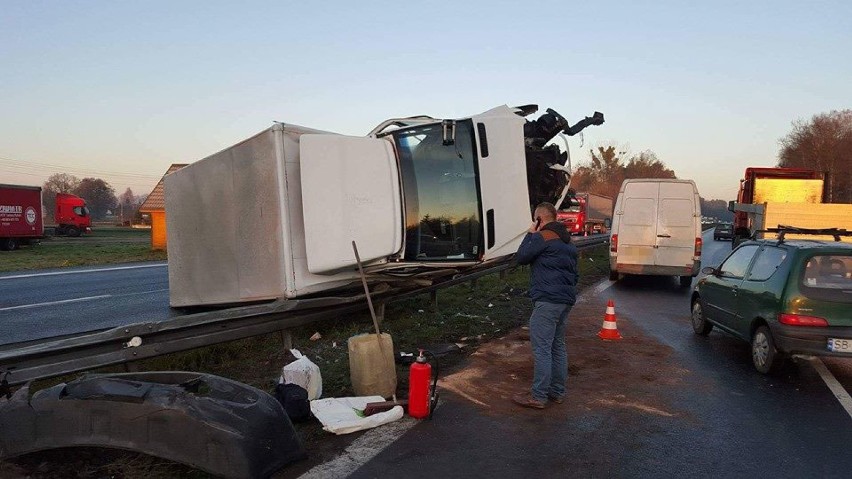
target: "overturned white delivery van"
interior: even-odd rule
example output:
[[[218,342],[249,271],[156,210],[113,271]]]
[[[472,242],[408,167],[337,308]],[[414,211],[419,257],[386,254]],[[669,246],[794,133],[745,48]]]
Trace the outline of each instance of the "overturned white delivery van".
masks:
[[[679,276],[681,286],[687,287],[700,270],[700,259],[702,246],[701,229],[701,213],[699,195],[696,185],[692,180],[664,179],[628,179],[623,182],[615,204],[610,239],[610,280],[617,280],[620,274],[655,275]]]
[[[547,142],[561,131],[572,135],[586,126],[604,122],[600,113],[571,126],[552,109],[533,122],[522,118],[538,109],[533,106],[513,108],[502,106],[465,119],[439,120],[425,116],[386,120],[365,137],[351,137],[279,122],[249,139],[168,175],[164,181],[168,237],[170,301],[172,307],[228,304],[302,296],[343,287],[359,279],[351,241],[356,241],[360,256],[371,275],[379,272],[461,268],[514,254],[531,220],[530,203],[546,199],[554,201],[568,184],[562,164],[566,154]],[[530,181],[528,169],[541,178]]]

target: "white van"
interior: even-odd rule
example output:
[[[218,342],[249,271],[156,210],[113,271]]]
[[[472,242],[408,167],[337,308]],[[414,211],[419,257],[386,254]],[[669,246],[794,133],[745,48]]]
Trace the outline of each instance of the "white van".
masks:
[[[701,213],[698,189],[692,180],[665,179],[628,179],[623,182],[615,204],[610,239],[610,280],[617,280],[620,274],[659,275],[679,276],[681,286],[688,287],[699,271],[702,242],[701,231]]]

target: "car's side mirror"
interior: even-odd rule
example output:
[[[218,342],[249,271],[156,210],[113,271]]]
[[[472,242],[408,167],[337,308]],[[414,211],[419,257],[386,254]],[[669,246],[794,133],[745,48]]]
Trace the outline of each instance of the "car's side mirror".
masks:
[[[732,200],[728,202],[728,211],[733,212],[735,211],[735,201]]]
[[[604,221],[604,226],[608,229],[611,227],[612,223],[612,222],[611,218],[606,218]]]
[[[716,268],[712,267],[713,266],[710,266],[702,268],[700,272],[705,275],[712,275],[716,273]]]

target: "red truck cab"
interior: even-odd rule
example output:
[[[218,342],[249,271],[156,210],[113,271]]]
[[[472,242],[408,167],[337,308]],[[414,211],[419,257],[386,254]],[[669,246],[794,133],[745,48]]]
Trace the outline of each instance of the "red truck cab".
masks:
[[[563,224],[572,235],[576,235],[583,234],[586,221],[585,204],[585,198],[581,197],[566,197],[561,208],[557,211],[557,221]]]
[[[66,193],[57,193],[56,197],[55,220],[57,224],[56,233],[58,235],[78,236],[83,233],[91,231],[91,218],[89,210],[86,205],[85,200],[75,195]]]

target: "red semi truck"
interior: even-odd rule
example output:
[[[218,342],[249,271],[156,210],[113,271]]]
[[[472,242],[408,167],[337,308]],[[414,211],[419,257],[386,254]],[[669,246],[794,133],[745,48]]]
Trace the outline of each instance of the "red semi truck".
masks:
[[[613,203],[612,198],[591,193],[578,193],[572,197],[568,197],[564,200],[561,208],[557,213],[557,220],[565,225],[570,233],[576,235],[587,235],[595,233],[606,233],[612,218]]]
[[[0,250],[9,251],[17,249],[19,245],[28,244],[45,236],[45,227],[43,222],[41,188],[36,186],[5,185],[0,183]],[[57,235],[79,236],[83,232],[90,231],[91,219],[85,201],[81,198],[72,194],[58,193],[56,199],[55,219],[57,224],[53,229]]]

